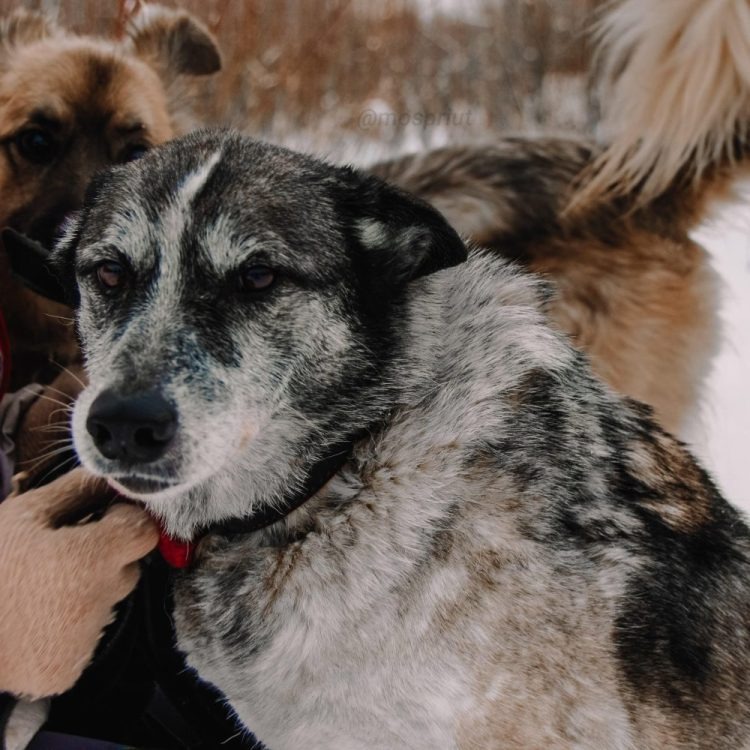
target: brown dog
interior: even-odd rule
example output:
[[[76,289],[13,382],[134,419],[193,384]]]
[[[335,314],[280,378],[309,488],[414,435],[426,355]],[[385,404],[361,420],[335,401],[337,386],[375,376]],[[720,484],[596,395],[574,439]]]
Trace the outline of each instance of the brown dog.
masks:
[[[214,38],[200,22],[185,12],[146,5],[129,25],[127,37],[118,42],[73,35],[36,13],[16,12],[0,24],[0,227],[11,227],[50,247],[68,215],[80,205],[87,184],[94,173],[107,166],[137,158],[144,150],[192,127],[190,103],[193,84],[185,77],[204,76],[218,71],[222,63]],[[65,362],[77,351],[67,308],[49,302],[25,289],[10,277],[4,252],[0,257],[0,299],[13,343],[14,385],[26,383],[51,354]]]
[[[379,164],[372,171],[433,203],[463,235],[506,256],[547,277],[554,284],[547,310],[552,320],[588,354],[598,375],[621,393],[653,406],[661,424],[678,435],[697,399],[716,344],[718,306],[715,277],[705,251],[687,235],[701,217],[697,205],[679,190],[634,212],[630,200],[588,206],[586,211],[571,213],[565,211],[578,176],[601,152],[596,146],[570,140],[509,138],[485,147],[449,148]]]
[[[603,27],[605,69],[612,84],[606,103],[610,136],[604,145],[569,139],[506,139],[487,147],[453,147],[378,164],[371,171],[431,201],[463,235],[519,261],[552,280],[555,294],[548,307],[551,318],[588,353],[599,376],[622,393],[652,405],[662,425],[679,434],[696,403],[717,342],[717,282],[706,253],[689,235],[747,164],[750,113],[750,10],[745,0],[690,0],[654,3],[649,0],[626,0],[612,6]]]

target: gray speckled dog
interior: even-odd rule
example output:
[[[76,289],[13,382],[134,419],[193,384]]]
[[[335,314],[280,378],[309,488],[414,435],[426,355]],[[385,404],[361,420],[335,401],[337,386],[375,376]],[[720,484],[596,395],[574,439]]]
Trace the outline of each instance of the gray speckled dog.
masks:
[[[199,133],[157,150],[98,179],[56,255],[61,270],[78,278],[80,327],[91,381],[73,414],[76,447],[85,466],[149,507],[176,537],[202,539],[192,568],[176,575],[176,617],[179,643],[198,672],[222,690],[242,719],[273,750],[496,748],[504,750],[634,750],[750,748],[750,539],[746,527],[682,446],[653,423],[646,408],[616,396],[591,376],[586,360],[544,322],[544,289],[490,253],[467,249],[435,210],[375,178],[227,133]]]

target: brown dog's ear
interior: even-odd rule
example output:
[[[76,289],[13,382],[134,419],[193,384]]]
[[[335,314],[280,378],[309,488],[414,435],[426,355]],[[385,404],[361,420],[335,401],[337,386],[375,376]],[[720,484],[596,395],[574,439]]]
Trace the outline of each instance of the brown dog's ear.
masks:
[[[18,9],[0,21],[0,48],[3,58],[17,48],[40,40],[57,36],[63,32],[45,13],[34,12],[23,9]]]
[[[219,72],[222,62],[217,42],[203,23],[184,10],[167,8],[160,5],[144,3],[129,22],[127,33],[134,53],[158,71],[166,85],[180,75],[203,76]]]

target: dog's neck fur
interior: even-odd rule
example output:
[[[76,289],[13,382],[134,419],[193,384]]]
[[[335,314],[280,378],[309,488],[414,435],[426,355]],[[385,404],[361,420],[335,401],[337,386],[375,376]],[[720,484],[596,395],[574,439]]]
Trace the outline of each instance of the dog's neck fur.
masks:
[[[285,498],[294,493],[305,480],[306,467],[325,454],[325,447],[353,433],[369,428],[369,437],[357,440],[350,459],[325,487],[284,519],[258,533],[277,544],[294,537],[310,525],[318,510],[350,501],[356,494],[362,475],[378,470],[393,458],[381,454],[380,443],[393,444],[393,433],[431,413],[450,414],[452,418],[439,424],[425,423],[415,434],[424,444],[409,451],[434,452],[476,430],[476,424],[498,419],[498,412],[485,409],[482,404],[510,391],[532,369],[554,370],[571,358],[560,337],[545,325],[541,309],[544,286],[487,254],[475,250],[466,265],[416,281],[411,285],[408,305],[402,310],[405,324],[387,375],[377,390],[371,389],[325,437],[325,442],[307,449],[290,444],[286,453],[268,457],[266,464],[247,475],[241,469],[224,472],[191,492],[190,502],[180,504],[190,511],[190,522],[196,517],[196,508],[212,505],[212,497],[221,497],[224,507],[233,507],[238,517],[266,504],[283,509]],[[187,519],[175,529],[187,537],[194,532]],[[446,405],[439,410],[418,408],[437,399]],[[498,309],[502,308],[503,325],[497,325]]]

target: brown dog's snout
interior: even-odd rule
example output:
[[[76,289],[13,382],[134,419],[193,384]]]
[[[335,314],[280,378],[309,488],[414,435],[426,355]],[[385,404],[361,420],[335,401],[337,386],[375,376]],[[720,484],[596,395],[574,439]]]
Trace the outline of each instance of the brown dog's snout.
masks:
[[[177,414],[173,407],[158,390],[123,396],[112,390],[104,390],[92,403],[86,423],[86,427],[100,453],[109,460],[116,460],[129,464],[150,463],[160,458],[167,450],[177,432]]]

